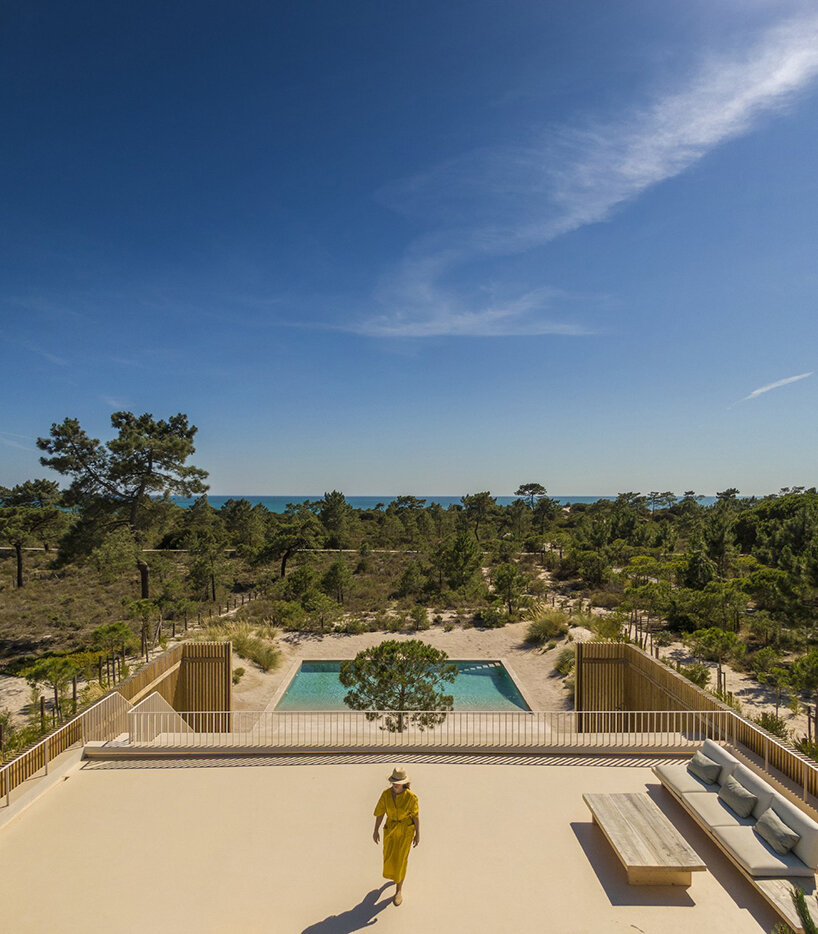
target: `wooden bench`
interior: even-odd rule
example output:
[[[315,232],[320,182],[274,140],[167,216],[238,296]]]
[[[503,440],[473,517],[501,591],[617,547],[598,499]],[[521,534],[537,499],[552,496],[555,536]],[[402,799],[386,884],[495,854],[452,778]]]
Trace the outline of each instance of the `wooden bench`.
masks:
[[[700,857],[680,835],[652,800],[644,793],[622,794],[583,794],[583,799],[591,812],[594,822],[599,826],[626,870],[630,885],[669,885],[690,886],[693,872],[706,870]]]

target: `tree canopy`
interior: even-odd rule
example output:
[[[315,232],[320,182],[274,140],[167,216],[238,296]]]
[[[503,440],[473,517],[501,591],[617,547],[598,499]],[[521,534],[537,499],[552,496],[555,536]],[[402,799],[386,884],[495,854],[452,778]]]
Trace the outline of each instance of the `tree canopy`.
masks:
[[[0,540],[7,540],[15,549],[17,565],[16,583],[18,588],[24,587],[23,548],[35,540],[47,548],[65,531],[70,521],[70,515],[58,507],[63,496],[56,483],[45,479],[24,482],[12,488],[0,487]]]
[[[358,653],[354,660],[342,662],[339,676],[342,685],[350,689],[345,698],[345,703],[353,709],[367,711],[367,719],[384,718],[384,728],[390,732],[403,732],[410,723],[422,729],[441,723],[453,705],[453,697],[443,691],[443,682],[454,682],[457,672],[456,666],[448,661],[448,654],[419,640],[388,640]]]
[[[42,464],[72,480],[64,496],[65,504],[78,509],[80,520],[75,526],[73,537],[64,542],[65,547],[77,553],[91,552],[116,525],[127,524],[137,537],[149,526],[160,523],[167,510],[151,498],[157,494],[191,496],[205,491],[207,471],[184,463],[195,450],[193,440],[198,428],[188,424],[187,416],[181,413],[164,420],[156,420],[149,412],[139,416],[121,410],[111,415],[111,424],[118,434],[105,444],[87,434],[77,419],[67,418],[60,424],[52,424],[49,437],[38,438],[37,446],[49,455],[39,458]],[[143,598],[149,598],[149,569],[141,554],[137,557]],[[168,502],[167,509],[176,508]]]
[[[82,507],[97,499],[124,507],[129,524],[136,528],[139,510],[152,494],[192,496],[206,491],[207,471],[184,463],[195,450],[193,440],[198,428],[188,424],[187,416],[179,413],[166,420],[156,420],[149,412],[138,416],[121,410],[111,415],[111,424],[118,434],[105,444],[87,434],[77,419],[67,418],[60,424],[52,424],[49,437],[38,438],[37,446],[51,456],[39,458],[42,464],[72,479],[65,496],[67,504]]]

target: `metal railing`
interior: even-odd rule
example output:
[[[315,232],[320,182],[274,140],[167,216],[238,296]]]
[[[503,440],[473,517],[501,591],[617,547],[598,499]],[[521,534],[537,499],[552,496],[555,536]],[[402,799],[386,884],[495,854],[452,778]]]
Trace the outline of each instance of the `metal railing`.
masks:
[[[685,750],[696,746],[709,737],[729,741],[734,717],[727,711],[643,711],[449,712],[365,712],[361,711],[301,712],[280,711],[182,712],[132,710],[128,715],[131,746],[167,749],[276,748],[299,749],[426,748],[449,749],[479,748],[556,750],[589,748],[611,750]]]
[[[117,693],[113,692],[67,722],[0,768],[0,797],[4,797],[7,806],[10,802],[10,794],[12,790],[41,771],[47,776],[50,761],[73,746],[95,740],[108,741],[128,730],[127,712],[131,704]]]

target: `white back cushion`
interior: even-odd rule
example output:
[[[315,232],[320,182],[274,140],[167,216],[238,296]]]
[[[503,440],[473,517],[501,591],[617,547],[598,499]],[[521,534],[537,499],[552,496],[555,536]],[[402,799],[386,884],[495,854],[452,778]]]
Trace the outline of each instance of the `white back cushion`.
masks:
[[[774,789],[754,772],[738,763],[732,775],[740,784],[757,797],[758,801],[752,812],[753,816],[758,818],[771,806],[773,799],[776,795]]]
[[[818,823],[794,804],[776,793],[771,806],[785,824],[800,835],[801,839],[794,847],[792,851],[808,866],[814,869],[818,867]]]
[[[727,777],[734,773],[735,768],[739,765],[739,761],[731,754],[721,746],[712,740],[707,739],[701,749],[702,753],[713,761],[723,765],[718,780],[719,784],[723,784]]]

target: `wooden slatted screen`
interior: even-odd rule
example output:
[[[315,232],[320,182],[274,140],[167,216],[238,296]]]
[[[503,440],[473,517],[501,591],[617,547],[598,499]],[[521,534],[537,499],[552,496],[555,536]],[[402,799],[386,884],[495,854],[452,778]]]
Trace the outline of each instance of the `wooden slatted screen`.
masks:
[[[580,714],[581,729],[586,732],[599,728],[593,711],[622,710],[641,711],[685,710],[700,711],[723,711],[730,715],[730,736],[732,741],[741,745],[804,789],[806,794],[818,797],[818,764],[802,755],[791,745],[737,714],[729,707],[633,644],[587,642],[576,645],[575,708]]]

